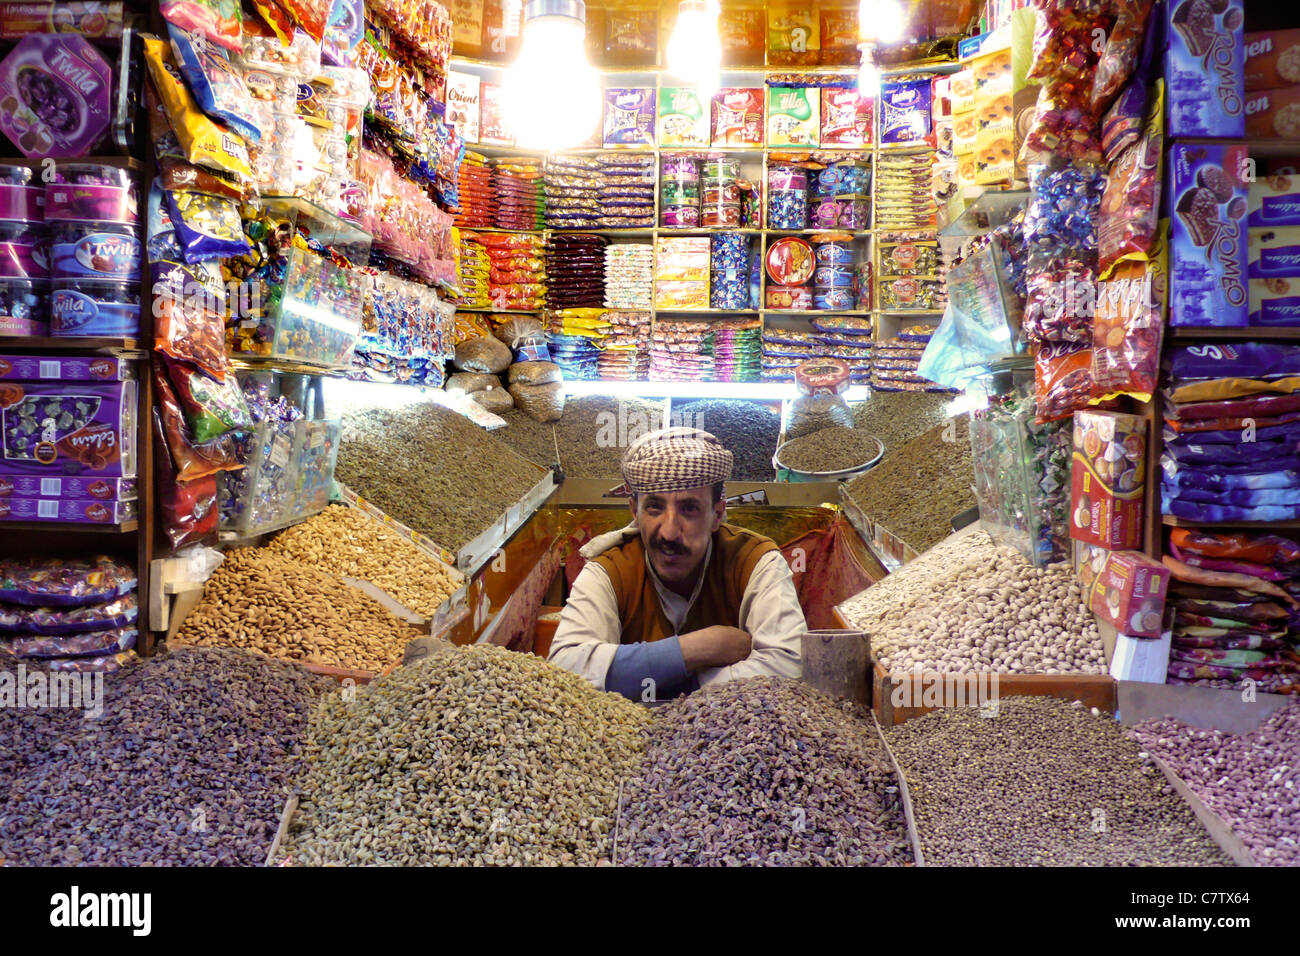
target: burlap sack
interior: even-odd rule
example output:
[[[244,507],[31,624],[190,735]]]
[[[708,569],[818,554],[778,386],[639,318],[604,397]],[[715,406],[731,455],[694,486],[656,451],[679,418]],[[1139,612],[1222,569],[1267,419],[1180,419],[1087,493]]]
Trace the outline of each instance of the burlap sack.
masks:
[[[540,385],[511,384],[508,391],[514,397],[517,407],[539,422],[551,422],[562,418],[565,403],[562,382]]]
[[[513,357],[510,349],[497,339],[493,337],[484,336],[466,341],[455,348],[454,366],[461,371],[500,374],[510,365]]]
[[[507,376],[509,384],[541,385],[559,382],[563,380],[562,370],[557,364],[548,362],[517,362],[509,367]]]

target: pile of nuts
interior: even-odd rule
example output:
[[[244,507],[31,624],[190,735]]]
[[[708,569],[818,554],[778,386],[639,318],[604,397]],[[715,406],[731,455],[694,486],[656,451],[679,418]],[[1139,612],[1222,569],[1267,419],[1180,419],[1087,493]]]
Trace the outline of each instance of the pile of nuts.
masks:
[[[618,864],[663,865],[900,865],[913,861],[896,778],[869,714],[851,702],[833,700],[800,681],[776,678],[751,678],[714,685],[656,710],[640,773],[625,786],[616,851]]]
[[[996,546],[984,531],[976,531],[954,536],[840,606],[847,624],[870,632],[873,656],[894,674],[905,671],[1045,673],[1107,673],[1104,646],[1076,575],[1066,564],[1034,568],[1016,550]]]
[[[504,514],[542,480],[544,472],[463,416],[431,401],[404,408],[352,407],[345,416],[335,478],[391,516],[451,551],[459,550],[501,519]]]
[[[404,606],[429,618],[464,582],[463,575],[427,554],[391,529],[357,509],[341,505],[332,505],[323,512],[276,535],[267,545],[268,550],[304,564],[341,576],[367,581],[382,589]]]
[[[628,446],[643,434],[657,429],[663,425],[663,403],[631,398],[616,398],[594,395],[567,398],[561,420],[551,423],[540,423],[521,410],[513,409],[498,413],[507,423],[507,427],[493,431],[490,435],[520,455],[546,468],[559,461],[566,476],[574,478],[609,479],[616,483],[621,481],[621,463]]]
[[[1139,747],[1109,715],[1052,697],[1011,697],[998,700],[996,717],[974,707],[937,710],[884,732],[909,787],[921,850],[927,865],[980,866],[1111,866],[1124,865],[1225,866],[1233,864],[1154,765],[1144,761]]]
[[[649,712],[621,697],[595,690],[589,682],[535,657],[488,645],[470,645],[430,656],[357,689],[354,697],[329,698],[313,717],[306,757],[310,769],[303,782],[303,801],[284,845],[289,858],[298,864],[447,865],[591,865],[609,861],[620,781],[635,772]]]
[[[310,712],[321,696],[338,693],[335,681],[237,650],[184,648],[142,661],[103,678],[102,715],[87,717],[81,708],[0,708],[0,779],[0,860],[19,865],[175,866],[180,865],[262,865],[271,845],[298,766]],[[39,666],[28,660],[29,681]]]
[[[1131,730],[1144,751],[1159,757],[1202,801],[1231,827],[1260,866],[1300,866],[1300,699],[1292,699],[1252,732],[1238,735],[1188,725],[1172,718],[1142,722]]]
[[[330,574],[264,548],[240,548],[227,551],[225,559],[205,585],[203,598],[175,635],[177,644],[242,648],[284,660],[375,672],[401,661],[406,644],[419,635],[415,629],[372,598]]]

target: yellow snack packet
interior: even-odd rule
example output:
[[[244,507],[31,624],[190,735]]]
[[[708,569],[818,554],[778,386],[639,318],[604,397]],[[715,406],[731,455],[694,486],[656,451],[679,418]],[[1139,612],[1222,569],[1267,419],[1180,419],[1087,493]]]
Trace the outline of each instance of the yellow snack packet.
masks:
[[[223,128],[200,109],[179,73],[170,44],[156,37],[144,35],[145,56],[153,82],[177,139],[189,162],[229,173],[242,179],[252,179],[252,171],[247,147],[241,137]]]

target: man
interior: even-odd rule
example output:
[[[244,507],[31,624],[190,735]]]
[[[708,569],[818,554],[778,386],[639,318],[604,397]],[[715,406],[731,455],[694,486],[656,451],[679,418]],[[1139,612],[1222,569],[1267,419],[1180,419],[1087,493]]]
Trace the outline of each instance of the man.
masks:
[[[712,434],[692,428],[670,428],[642,436],[626,452],[622,466],[634,522],[626,528],[593,539],[581,551],[588,562],[575,581],[552,643],[548,659],[605,689],[635,699],[667,699],[716,682],[751,676],[800,677],[800,636],[806,625],[787,562],[771,539],[725,524],[724,482],[730,477],[734,457]]]

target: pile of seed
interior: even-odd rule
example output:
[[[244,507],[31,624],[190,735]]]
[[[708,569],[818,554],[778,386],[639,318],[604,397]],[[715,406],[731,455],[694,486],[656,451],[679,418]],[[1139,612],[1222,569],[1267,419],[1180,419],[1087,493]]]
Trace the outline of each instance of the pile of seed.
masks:
[[[177,644],[242,648],[284,660],[376,672],[401,661],[404,647],[419,634],[377,601],[333,575],[264,548],[240,548],[227,551],[225,559],[205,585],[203,598],[175,635]]]
[[[334,681],[239,651],[218,649],[181,649],[136,663],[103,679],[103,713],[87,719],[81,709],[0,707],[0,778],[0,859],[19,865],[175,866],[180,865],[261,865],[270,847],[298,766],[309,715],[317,699],[339,688]],[[29,678],[38,666],[28,661]]]
[[[1075,573],[1065,563],[1036,569],[1015,550],[996,546],[984,531],[976,531],[956,536],[873,585],[840,607],[847,623],[871,633],[873,655],[890,671],[922,670],[947,672],[1076,673],[1106,673],[1105,648]]]
[[[463,575],[427,554],[391,529],[357,509],[341,505],[332,505],[323,512],[276,535],[267,545],[267,550],[333,574],[367,581],[382,589],[404,606],[425,616],[431,616],[464,582]]]
[[[656,710],[640,772],[625,787],[618,834],[617,863],[646,865],[899,865],[913,861],[896,780],[878,735],[866,712],[852,702],[835,701],[799,681],[776,678],[750,678],[712,686]]]
[[[1300,699],[1292,699],[1252,732],[1238,735],[1188,725],[1172,718],[1146,721],[1131,729],[1143,750],[1159,757],[1238,835],[1258,864],[1268,866],[1300,866]]]
[[[714,435],[734,456],[732,481],[771,482],[775,477],[772,461],[780,435],[780,414],[761,402],[741,400],[704,400],[680,406],[674,404],[671,409],[672,425],[700,428]]]
[[[931,393],[873,392],[866,401],[851,405],[855,427],[879,438],[885,445],[887,456],[897,452],[908,442],[945,423],[948,419],[947,410],[954,396]]]
[[[404,524],[420,532],[448,550],[457,551],[496,522],[544,477],[535,466],[461,415],[431,401],[402,409],[354,408],[345,416],[342,442],[336,470],[337,479]]]
[[[621,480],[621,461],[626,448],[642,434],[663,427],[663,404],[631,398],[618,399],[604,396],[585,396],[567,399],[562,419],[553,423],[540,423],[520,410],[508,410],[500,414],[508,426],[490,433],[520,455],[541,466],[548,467],[558,459],[567,477]]]
[[[882,447],[876,438],[863,430],[838,426],[832,426],[786,442],[781,448],[780,460],[783,465],[801,472],[826,472],[846,470],[862,466],[879,455]]]
[[[291,828],[285,851],[300,864],[451,865],[590,865],[609,861],[619,782],[634,771],[643,746],[647,711],[621,697],[595,690],[589,682],[535,657],[487,645],[473,645],[428,657],[358,689],[353,699],[328,699],[313,717],[307,754],[310,770],[303,783],[303,802]]]
[[[846,485],[849,495],[869,519],[883,526],[919,553],[926,550],[951,533],[951,518],[977,504],[972,490],[973,470],[968,416],[963,415],[930,430],[900,447],[887,445],[886,456],[879,465]]]
[[[1231,865],[1231,859],[1216,845],[1189,808],[1112,717],[1078,704],[1048,697],[1012,697],[999,700],[996,716],[982,716],[980,710],[968,708],[938,710],[884,731],[909,787],[921,850],[928,865],[1003,866]]]

